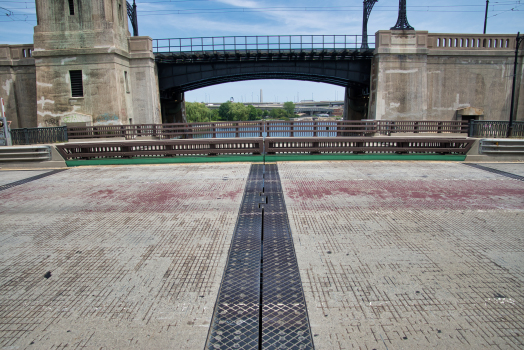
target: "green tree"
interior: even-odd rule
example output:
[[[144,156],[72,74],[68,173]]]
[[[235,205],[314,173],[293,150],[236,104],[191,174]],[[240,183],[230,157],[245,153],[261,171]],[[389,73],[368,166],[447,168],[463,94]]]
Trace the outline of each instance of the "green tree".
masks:
[[[186,102],[186,118],[189,123],[201,122],[205,122],[210,121],[213,113],[204,103],[192,102]]]
[[[246,106],[242,103],[232,103],[232,112],[233,120],[238,121],[244,121],[248,120],[249,114],[249,110],[247,106]]]
[[[249,105],[247,106],[248,110],[248,120],[260,120],[262,115],[262,111],[257,109],[252,105]]]
[[[296,114],[294,113],[295,109],[295,104],[292,102],[285,102],[283,106],[283,107],[286,112],[288,117],[292,117]]]
[[[273,119],[281,119],[285,118],[288,119],[288,112],[283,109],[274,109],[270,111],[269,116]]]
[[[233,120],[232,117],[232,107],[233,103],[231,101],[227,101],[227,102],[221,104],[221,105],[218,110],[218,112],[219,120],[224,121],[229,121]]]

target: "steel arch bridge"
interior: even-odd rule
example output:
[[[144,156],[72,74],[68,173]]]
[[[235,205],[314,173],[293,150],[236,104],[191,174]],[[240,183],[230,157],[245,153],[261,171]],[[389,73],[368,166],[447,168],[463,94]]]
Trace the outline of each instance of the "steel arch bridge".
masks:
[[[363,37],[352,35],[308,35],[306,36],[284,36],[220,37],[173,39],[154,39],[154,51],[157,62],[160,92],[163,99],[171,99],[173,95],[200,88],[228,82],[262,79],[287,79],[328,83],[339,86],[365,89],[369,87],[373,48],[361,48]]]

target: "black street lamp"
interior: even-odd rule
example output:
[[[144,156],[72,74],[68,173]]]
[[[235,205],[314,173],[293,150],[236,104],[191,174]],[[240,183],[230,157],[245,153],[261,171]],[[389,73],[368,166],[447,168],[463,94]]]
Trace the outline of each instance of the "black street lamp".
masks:
[[[362,36],[362,40],[361,49],[369,49],[368,43],[367,26],[368,20],[371,12],[374,5],[378,0],[364,0],[363,3],[364,8],[363,11],[363,21]]]
[[[399,12],[397,22],[395,26],[390,29],[393,30],[414,30],[414,28],[413,27],[409,25],[407,18],[406,4],[406,0],[399,0]]]
[[[510,137],[512,133],[513,125],[514,104],[515,96],[515,88],[517,72],[518,54],[518,52],[520,44],[524,39],[524,37],[520,37],[520,32],[518,32],[516,39],[516,47],[515,51],[514,70],[513,78],[512,91],[511,100],[510,111],[509,122],[506,137]]]

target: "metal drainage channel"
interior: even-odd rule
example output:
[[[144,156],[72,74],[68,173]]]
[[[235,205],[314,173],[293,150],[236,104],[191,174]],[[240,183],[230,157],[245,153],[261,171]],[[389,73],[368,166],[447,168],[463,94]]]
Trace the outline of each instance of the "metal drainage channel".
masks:
[[[521,181],[524,181],[524,176],[522,176],[503,171],[491,168],[477,164],[465,164],[465,165],[493,173]]]
[[[0,191],[1,191],[14,187],[28,183],[49,176],[68,170],[69,169],[60,169],[58,170],[54,170],[41,174],[21,180],[13,182],[8,184],[2,185],[0,187]]]
[[[251,166],[230,250],[227,264],[218,296],[205,349],[314,349],[300,276],[277,166],[272,164],[268,165],[256,164]]]

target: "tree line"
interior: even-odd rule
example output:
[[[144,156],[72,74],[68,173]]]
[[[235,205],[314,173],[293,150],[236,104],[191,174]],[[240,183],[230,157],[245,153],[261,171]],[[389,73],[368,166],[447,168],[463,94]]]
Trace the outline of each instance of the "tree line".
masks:
[[[285,102],[282,109],[263,110],[255,108],[253,105],[245,105],[242,103],[237,103],[228,101],[222,104],[218,109],[209,109],[204,103],[194,102],[186,102],[186,114],[187,122],[192,123],[198,122],[221,121],[254,121],[269,118],[269,119],[288,120],[296,116],[294,112],[295,108],[295,104],[292,102]]]

